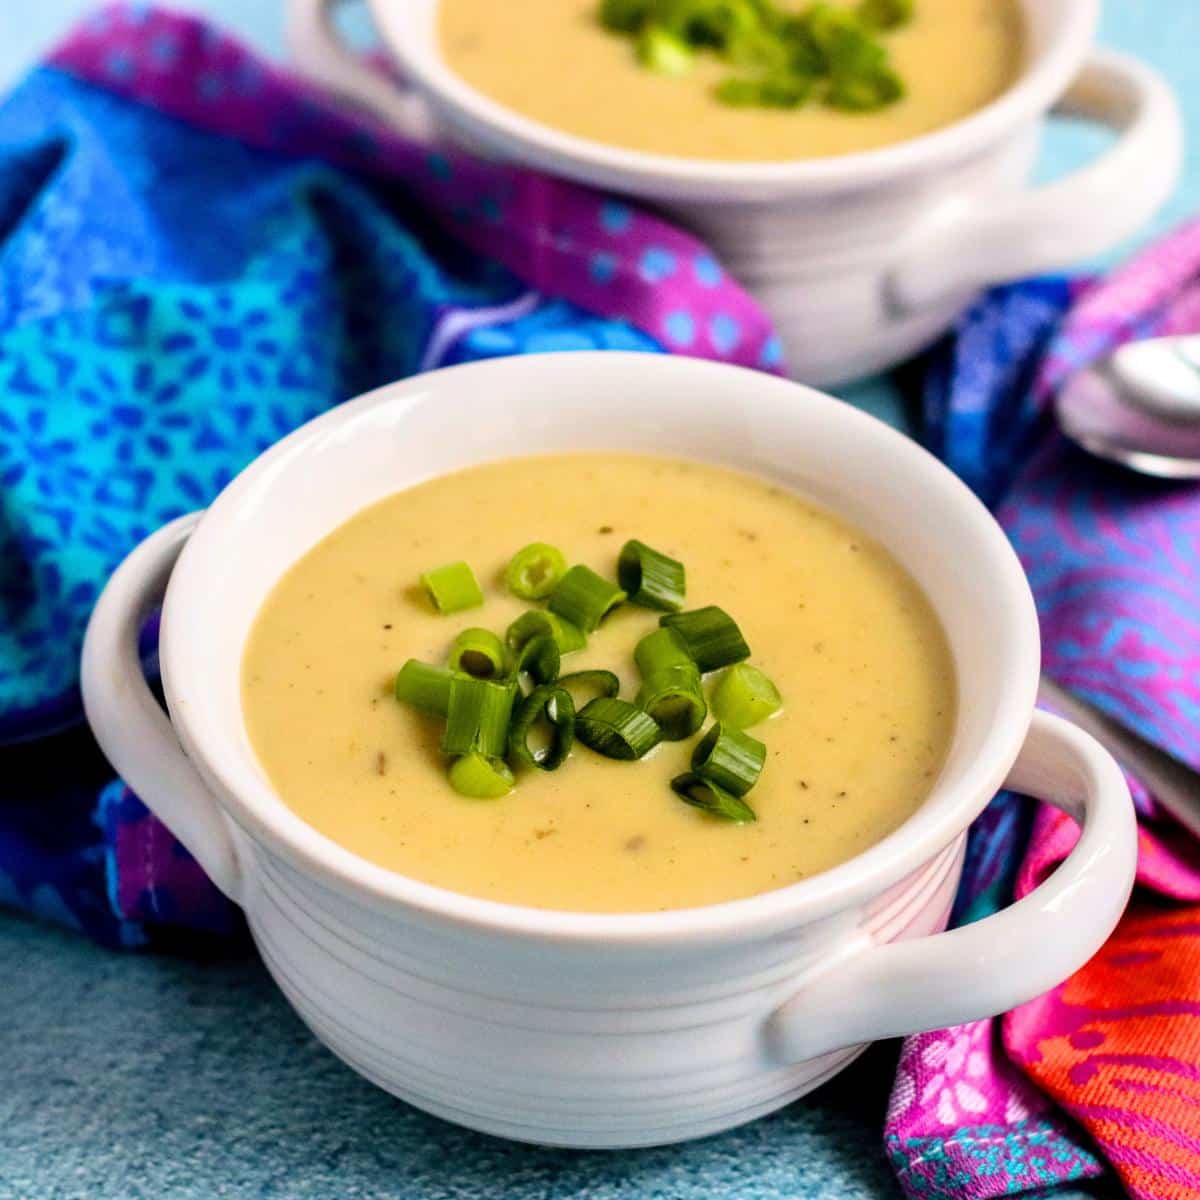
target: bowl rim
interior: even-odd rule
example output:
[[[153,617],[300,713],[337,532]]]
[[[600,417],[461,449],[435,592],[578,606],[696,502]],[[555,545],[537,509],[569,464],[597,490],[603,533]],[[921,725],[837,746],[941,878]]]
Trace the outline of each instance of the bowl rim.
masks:
[[[239,832],[264,843],[275,856],[334,891],[386,913],[408,912],[464,928],[547,940],[634,945],[739,939],[752,930],[763,935],[810,923],[879,894],[934,857],[964,831],[1001,786],[1022,745],[1034,708],[1040,664],[1040,639],[1033,597],[1021,565],[1000,526],[967,486],[918,444],[873,416],[814,389],[750,369],[677,356],[619,351],[577,351],[484,360],[418,375],[386,385],[317,416],[260,455],[223,490],[197,524],[172,573],[164,601],[160,637],[160,662],[167,705],[179,743]],[[211,622],[212,587],[202,559],[218,553],[253,489],[278,476],[304,447],[379,406],[407,407],[417,393],[433,396],[447,380],[477,375],[480,392],[490,387],[497,396],[546,363],[600,382],[633,371],[640,380],[657,371],[686,388],[690,372],[722,373],[743,408],[757,392],[763,400],[821,403],[857,437],[879,440],[920,479],[931,506],[957,504],[972,523],[981,551],[996,567],[990,586],[1001,589],[1018,648],[1006,683],[998,687],[994,724],[983,749],[966,767],[952,794],[939,795],[940,780],[922,806],[891,834],[840,865],[786,887],[712,905],[647,913],[601,913],[533,908],[470,896],[414,879],[367,861],[315,829],[291,810],[205,713],[185,697],[188,658],[202,653],[190,632]]]
[[[438,53],[419,53],[408,34],[415,6],[393,0],[368,0],[370,13],[388,51],[403,72],[453,124],[516,161],[590,183],[645,196],[664,194],[677,198],[717,193],[735,200],[739,193],[821,192],[874,185],[899,177],[934,170],[947,162],[958,161],[1003,136],[1006,132],[1049,111],[1067,90],[1093,42],[1100,17],[1100,0],[1059,0],[1062,25],[1011,86],[985,106],[942,128],[872,150],[812,159],[739,162],[688,158],[626,149],[567,133],[517,113],[472,87],[452,71]],[[1024,9],[1046,0],[1020,0]]]

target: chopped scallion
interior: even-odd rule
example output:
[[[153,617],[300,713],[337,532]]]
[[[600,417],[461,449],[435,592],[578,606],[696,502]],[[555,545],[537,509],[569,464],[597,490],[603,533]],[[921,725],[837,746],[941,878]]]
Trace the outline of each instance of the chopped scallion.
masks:
[[[650,11],[652,0],[602,0],[600,8],[600,21],[607,28],[615,32],[628,33],[637,32],[645,22]]]
[[[635,539],[625,543],[618,558],[618,581],[632,603],[645,607],[667,612],[677,611],[683,607],[686,590],[686,578],[684,565]]]
[[[648,677],[667,668],[679,666],[694,666],[693,661],[680,635],[673,628],[661,627],[640,640],[634,650],[635,663],[643,677]]]
[[[575,735],[579,741],[606,757],[630,761],[640,759],[660,742],[662,734],[656,722],[638,707],[616,698],[597,698],[589,702],[576,716]]]
[[[737,729],[748,728],[770,717],[782,707],[782,698],[776,686],[762,670],[748,664],[742,663],[733,666],[721,676],[712,692],[712,706],[715,717],[726,727]]]
[[[861,0],[856,9],[857,16],[862,23],[870,28],[878,30],[894,30],[911,22],[914,14],[914,0]]]
[[[565,675],[560,675],[556,681],[557,685],[570,693],[577,709],[584,707],[587,701],[581,701],[579,692],[589,692],[587,700],[598,697],[610,698],[617,696],[620,686],[618,676],[611,671],[596,669],[575,672]]]
[[[656,25],[646,25],[638,34],[636,52],[639,63],[651,71],[666,75],[683,75],[690,71],[694,63],[694,56],[687,43],[670,32]]]
[[[576,716],[572,697],[566,690],[555,685],[538,686],[519,704],[509,730],[508,741],[509,758],[523,765],[549,771],[557,769],[568,757],[573,743]],[[529,738],[536,724],[544,720],[550,726],[551,738],[547,746],[538,748],[530,745]]]
[[[549,608],[553,613],[587,633],[594,632],[604,618],[626,599],[625,592],[584,565],[578,564],[569,569],[549,596]]]
[[[691,760],[692,771],[736,797],[742,797],[755,785],[765,763],[766,748],[763,743],[738,729],[725,727],[719,720],[696,745]]]
[[[460,561],[436,568],[421,575],[420,579],[437,611],[445,615],[482,605],[484,597],[472,570],[468,564]]]
[[[397,674],[394,687],[396,699],[430,715],[444,718],[448,713],[451,684],[455,674],[449,669],[424,663],[410,658]]]
[[[519,598],[526,600],[542,600],[552,592],[567,568],[566,558],[556,547],[545,543],[531,543],[516,553],[505,570],[505,583],[509,590]]]
[[[707,712],[707,705],[703,695],[699,670],[692,661],[678,665],[662,668],[645,677],[636,698],[636,705],[645,711],[659,725],[666,740],[677,741],[689,737],[701,727]]]
[[[548,636],[554,639],[562,655],[582,649],[586,646],[586,637],[581,629],[570,622],[562,619],[552,613],[541,610],[532,610],[519,616],[506,630],[506,644],[514,653],[519,652],[527,642],[537,637]]]
[[[476,751],[486,756],[500,758],[506,752],[508,729],[517,688],[513,682],[500,683],[477,679],[464,675],[456,675],[451,681],[446,725],[440,748],[448,755],[465,755]]]
[[[689,655],[703,674],[748,658],[750,650],[737,625],[729,615],[717,606],[708,606],[697,610],[666,615],[660,618],[660,624],[675,631],[681,638]]]
[[[552,683],[558,678],[562,654],[552,636],[538,636],[527,641],[518,653],[513,667],[513,676],[520,684],[526,675],[536,686]]]
[[[717,785],[691,771],[675,777],[671,782],[672,789],[687,804],[713,816],[739,824],[756,822],[756,814],[746,801],[727,792]]]
[[[449,782],[456,792],[466,797],[478,799],[495,799],[503,796],[512,790],[514,783],[513,773],[502,759],[473,752],[457,758],[452,764],[448,773]]]
[[[448,660],[450,668],[481,679],[495,678],[504,674],[507,658],[504,645],[494,633],[484,628],[469,628],[459,633],[452,644]]]

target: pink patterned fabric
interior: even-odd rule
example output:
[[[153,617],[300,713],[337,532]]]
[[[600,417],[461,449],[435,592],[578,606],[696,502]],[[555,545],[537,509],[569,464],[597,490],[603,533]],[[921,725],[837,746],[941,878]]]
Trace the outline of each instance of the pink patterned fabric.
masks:
[[[672,351],[781,372],[783,350],[759,304],[726,274],[702,242],[660,218],[579,185],[406,139],[375,120],[342,110],[316,90],[285,71],[263,63],[235,41],[199,21],[130,3],[105,8],[77,29],[51,56],[50,64],[202,128],[294,157],[310,156],[402,180],[436,217],[463,243],[503,264],[534,288],[567,299],[592,312],[629,321]],[[170,68],[186,60],[186,72]]]

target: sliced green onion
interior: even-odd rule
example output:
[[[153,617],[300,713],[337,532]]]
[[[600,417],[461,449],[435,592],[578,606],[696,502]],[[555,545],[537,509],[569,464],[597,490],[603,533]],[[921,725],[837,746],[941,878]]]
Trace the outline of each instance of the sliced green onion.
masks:
[[[441,744],[444,753],[455,756],[478,752],[486,756],[498,758],[503,756],[507,747],[507,734],[517,689],[516,684],[511,682],[500,683],[477,679],[464,675],[456,675],[451,682],[446,725]]]
[[[397,674],[394,687],[396,699],[430,715],[444,717],[448,713],[451,684],[455,674],[449,669],[424,663],[410,658]]]
[[[456,792],[467,797],[479,799],[495,799],[503,796],[512,790],[515,781],[512,771],[502,759],[474,752],[455,759],[448,772],[449,781]]]
[[[561,653],[552,636],[538,636],[527,641],[517,655],[512,674],[519,683],[526,674],[535,685],[543,685],[552,683],[558,678],[561,661]]]
[[[619,680],[615,673],[605,670],[598,669],[580,671],[557,677],[557,685],[570,693],[577,709],[584,707],[585,702],[581,702],[575,689],[591,693],[588,699],[599,697],[611,698],[618,694],[620,687]]]
[[[887,66],[881,66],[871,71],[843,76],[835,75],[823,98],[823,103],[827,107],[850,113],[864,113],[876,111],[902,99],[907,91],[904,83],[893,69]]]
[[[508,740],[509,758],[526,766],[548,771],[556,770],[566,759],[574,742],[575,710],[571,695],[563,688],[553,685],[536,687],[519,705],[509,729]],[[549,745],[541,749],[529,746],[529,737],[534,727],[542,719],[550,726],[552,733]]]
[[[708,606],[694,611],[664,615],[660,620],[661,625],[674,630],[681,638],[689,655],[703,674],[748,658],[750,650],[738,626],[726,612],[717,606]]]
[[[600,21],[607,28],[616,32],[630,33],[639,30],[649,15],[651,8],[651,0],[602,0],[600,8]]]
[[[648,677],[666,668],[678,666],[695,666],[680,635],[670,628],[661,627],[640,640],[634,650],[634,658],[639,671],[643,677]]]
[[[756,822],[756,814],[746,801],[727,792],[719,786],[691,771],[675,777],[671,782],[672,789],[687,804],[716,817],[740,824]]]
[[[482,605],[484,598],[478,583],[469,565],[461,561],[442,566],[422,574],[420,579],[436,609],[443,614],[449,614]]]
[[[576,716],[575,733],[577,739],[595,751],[607,757],[624,760],[639,760],[660,742],[662,733],[655,721],[639,708],[617,698],[597,698],[589,702]]]
[[[594,632],[604,617],[626,599],[625,592],[586,566],[577,564],[568,570],[549,597],[548,604],[552,612],[587,633]]]
[[[678,76],[690,71],[694,63],[694,55],[686,42],[659,26],[648,25],[639,32],[636,48],[636,52],[639,63],[650,70],[660,74]]]
[[[494,633],[484,628],[469,628],[459,633],[452,644],[448,659],[450,668],[481,679],[495,678],[504,674],[507,658],[504,645]]]
[[[659,724],[666,740],[681,740],[696,732],[703,723],[707,710],[701,686],[700,672],[690,655],[682,637],[672,627],[661,627],[642,639],[635,648],[634,658],[644,679],[635,702]]]
[[[623,546],[618,559],[618,581],[632,603],[648,608],[669,612],[677,611],[683,607],[686,590],[686,575],[684,565],[637,540],[630,540]]]
[[[744,663],[733,666],[721,676],[712,693],[712,706],[715,717],[727,727],[738,729],[748,728],[775,714],[782,707],[782,698],[777,688],[766,674],[758,668]]]
[[[587,643],[583,631],[570,622],[544,610],[532,610],[519,616],[506,630],[506,641],[511,651],[518,652],[532,639],[545,636],[553,638],[562,655],[583,649]]]
[[[690,662],[681,665],[663,668],[645,678],[636,698],[636,705],[648,714],[660,726],[664,740],[677,741],[689,737],[701,727],[708,712],[701,685],[700,674],[694,663]]]
[[[914,0],[860,0],[855,11],[860,21],[870,28],[877,30],[894,30],[911,22],[914,14]]]
[[[766,748],[763,743],[738,729],[725,727],[718,720],[696,746],[691,759],[692,770],[710,783],[739,798],[743,796],[754,787],[765,763]]]
[[[792,72],[764,78],[729,77],[717,85],[714,94],[719,102],[731,107],[760,107],[780,109],[795,109],[804,105],[813,92],[813,83],[806,77]]]
[[[527,600],[542,600],[550,594],[567,569],[567,563],[563,554],[554,546],[544,543],[531,543],[516,553],[505,570],[505,583],[509,590],[519,598]]]

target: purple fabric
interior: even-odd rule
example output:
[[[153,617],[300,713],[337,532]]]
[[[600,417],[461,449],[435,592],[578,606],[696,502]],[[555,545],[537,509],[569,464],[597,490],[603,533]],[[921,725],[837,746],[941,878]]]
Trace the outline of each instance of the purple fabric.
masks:
[[[376,121],[340,110],[317,90],[248,53],[240,44],[205,23],[138,5],[118,3],[89,18],[51,57],[51,64],[210,131],[291,156],[308,156],[403,183],[462,243],[499,262],[539,291],[565,298],[594,313],[629,321],[672,351],[776,371],[782,370],[782,348],[760,306],[724,272],[704,244],[661,218],[573,183],[406,139]]]

